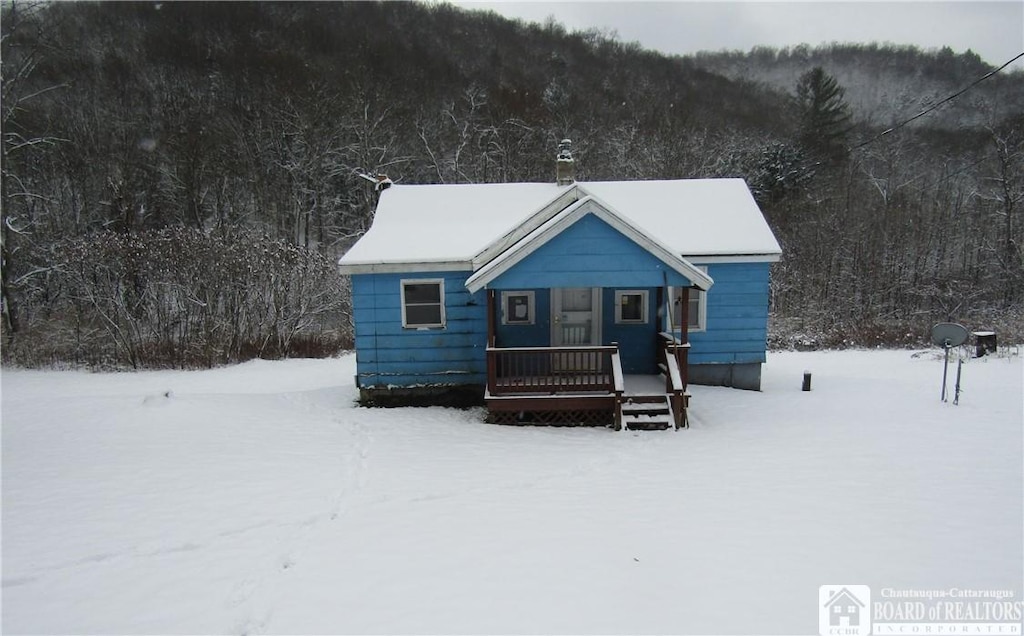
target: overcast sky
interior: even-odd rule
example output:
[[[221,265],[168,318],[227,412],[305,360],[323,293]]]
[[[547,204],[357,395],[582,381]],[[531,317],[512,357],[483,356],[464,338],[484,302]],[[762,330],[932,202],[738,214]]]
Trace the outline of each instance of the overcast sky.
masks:
[[[550,15],[572,31],[595,27],[616,30],[621,41],[638,41],[643,47],[673,54],[687,54],[702,50],[748,50],[756,45],[785,46],[839,42],[913,44],[925,49],[948,46],[958,53],[971,49],[992,65],[999,66],[1024,51],[1024,0],[962,0],[955,2],[906,1],[898,2],[816,0],[812,2],[736,2],[723,0],[643,2],[623,1],[600,2],[585,0],[566,2],[528,1],[479,1],[459,0],[454,3],[469,9],[489,9],[509,17],[542,23]],[[1020,59],[1011,68],[1024,68],[1024,59]]]

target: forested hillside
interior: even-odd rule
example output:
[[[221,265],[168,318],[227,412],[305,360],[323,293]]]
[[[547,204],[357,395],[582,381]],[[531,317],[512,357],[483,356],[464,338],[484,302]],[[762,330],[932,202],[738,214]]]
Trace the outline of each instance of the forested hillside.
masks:
[[[537,26],[446,6],[405,3],[91,2],[26,4],[3,4],[3,356],[17,362],[155,365],[212,364],[254,356],[324,354],[349,344],[347,282],[334,273],[333,262],[371,224],[375,193],[363,176],[384,173],[400,183],[552,181],[558,139],[572,138],[579,180],[739,176],[747,179],[784,246],[784,259],[773,271],[774,338],[828,343],[920,340],[933,320],[956,319],[1019,338],[1024,290],[1021,207],[1024,183],[1024,74],[1000,72],[934,112],[879,138],[880,133],[993,70],[973,55],[871,46],[670,58],[597,32],[569,33],[555,22]]]
[[[760,47],[749,52],[701,53],[694,57],[702,68],[731,78],[759,83],[776,90],[791,91],[802,74],[812,67],[820,67],[836,78],[846,91],[845,98],[862,122],[875,126],[887,126],[909,118],[978,80],[1007,60],[983,60],[971,51],[958,55],[947,47],[937,51],[923,51],[915,47],[877,44],[851,45],[833,45],[814,48],[807,46],[779,49]],[[1024,83],[1018,73],[996,75],[977,88],[937,110],[923,124],[930,128],[958,129],[967,126],[983,127],[1021,110],[1024,99]]]

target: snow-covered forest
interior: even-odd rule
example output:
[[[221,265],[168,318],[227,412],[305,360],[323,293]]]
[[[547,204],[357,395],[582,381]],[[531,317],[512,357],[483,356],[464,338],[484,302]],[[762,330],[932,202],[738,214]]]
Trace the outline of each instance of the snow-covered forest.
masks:
[[[258,356],[329,354],[351,345],[346,282],[333,272],[333,262],[371,224],[375,193],[360,175],[384,173],[400,183],[552,181],[558,139],[572,138],[579,180],[745,177],[785,249],[772,277],[773,345],[919,344],[937,319],[996,329],[1004,340],[1022,340],[1024,310],[1024,73],[1002,71],[904,127],[901,123],[982,78],[1005,60],[895,46],[857,45],[665,57],[598,31],[568,32],[557,23],[528,24],[442,5],[399,3],[7,3],[3,5],[2,327],[6,360],[28,364],[62,362],[131,366],[206,365]]]

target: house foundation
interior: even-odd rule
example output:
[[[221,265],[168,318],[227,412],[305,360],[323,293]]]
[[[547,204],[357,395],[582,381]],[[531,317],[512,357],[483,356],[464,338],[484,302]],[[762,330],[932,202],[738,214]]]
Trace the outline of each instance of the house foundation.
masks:
[[[691,384],[715,386],[723,386],[756,391],[761,391],[761,363],[740,363],[736,364],[707,364],[689,365],[689,380]]]
[[[359,387],[359,405],[370,407],[418,407],[435,406],[465,408],[484,405],[484,385],[426,385],[411,387]]]

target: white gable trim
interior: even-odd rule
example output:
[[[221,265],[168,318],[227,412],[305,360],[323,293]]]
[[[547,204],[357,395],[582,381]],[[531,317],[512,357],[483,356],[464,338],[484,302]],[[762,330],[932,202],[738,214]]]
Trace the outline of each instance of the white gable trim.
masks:
[[[569,206],[485,264],[466,281],[466,287],[473,294],[523,260],[586,215],[593,214],[607,223],[659,260],[688,279],[698,288],[705,291],[713,285],[713,280],[704,272],[678,255],[674,254],[659,242],[621,217],[618,213],[595,197],[588,195]]]
[[[433,272],[462,271],[473,271],[473,266],[471,261],[457,261],[377,262],[347,262],[338,264],[338,270],[341,275],[388,273],[410,273]]]
[[[505,235],[488,245],[474,256],[472,261],[475,270],[481,267],[518,242],[549,220],[554,216],[576,202],[581,198],[580,189],[574,184],[528,217]]]
[[[744,263],[767,262],[771,263],[780,261],[782,256],[778,253],[772,253],[768,254],[747,254],[725,255],[692,255],[688,254],[683,257],[694,264],[717,263]]]

